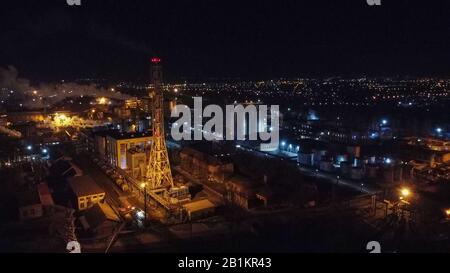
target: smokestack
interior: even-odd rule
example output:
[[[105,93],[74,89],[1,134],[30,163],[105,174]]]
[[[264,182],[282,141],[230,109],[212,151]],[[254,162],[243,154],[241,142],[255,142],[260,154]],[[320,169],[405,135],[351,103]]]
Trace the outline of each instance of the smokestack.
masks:
[[[161,59],[158,57],[153,57],[151,60],[152,65],[151,66],[151,81],[155,88],[160,86],[162,82],[162,74]]]

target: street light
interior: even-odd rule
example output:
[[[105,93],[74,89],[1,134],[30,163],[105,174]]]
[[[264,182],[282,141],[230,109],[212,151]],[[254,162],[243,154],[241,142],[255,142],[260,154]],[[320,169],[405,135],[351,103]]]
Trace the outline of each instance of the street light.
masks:
[[[402,196],[407,197],[410,195],[410,190],[407,188],[403,188],[401,191]]]
[[[446,209],[445,212],[446,216],[449,217],[450,217],[450,209]]]
[[[400,200],[402,200],[410,196],[411,196],[411,190],[405,187],[403,188],[401,188],[400,191]]]
[[[144,226],[145,226],[147,218],[147,183],[143,183],[142,182],[141,187],[144,191]]]

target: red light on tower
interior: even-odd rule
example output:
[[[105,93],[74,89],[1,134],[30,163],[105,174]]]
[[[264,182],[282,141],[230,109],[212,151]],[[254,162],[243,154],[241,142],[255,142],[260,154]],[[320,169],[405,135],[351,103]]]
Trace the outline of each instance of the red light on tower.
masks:
[[[157,64],[161,62],[161,59],[157,57],[155,57],[151,59],[151,61],[153,64]]]

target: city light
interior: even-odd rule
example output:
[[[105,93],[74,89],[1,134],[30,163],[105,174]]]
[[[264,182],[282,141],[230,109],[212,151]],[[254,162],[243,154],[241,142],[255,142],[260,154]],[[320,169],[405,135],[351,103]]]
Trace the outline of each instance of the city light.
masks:
[[[400,191],[400,196],[401,194],[400,199],[401,199],[409,197],[411,194],[411,193],[410,189],[409,189],[405,187],[403,188],[401,188]]]
[[[72,123],[72,121],[70,117],[69,117],[64,114],[56,114],[54,118],[53,125],[56,127],[66,127],[71,125]]]
[[[136,213],[137,218],[141,220],[145,219],[145,215],[143,211],[141,210]]]
[[[99,98],[97,99],[97,103],[101,105],[105,105],[108,104],[108,99],[104,97]]]
[[[239,251],[253,252],[378,253],[420,252],[439,253],[449,251],[450,229],[450,146],[450,76],[432,76],[449,62],[444,58],[430,58],[447,54],[446,46],[422,46],[416,57],[420,60],[433,60],[422,66],[405,62],[417,46],[413,43],[404,45],[387,59],[380,45],[395,45],[396,38],[420,37],[426,29],[439,45],[450,43],[447,28],[448,18],[427,7],[424,0],[415,12],[411,4],[402,12],[376,12],[382,0],[359,0],[359,4],[313,6],[296,1],[288,6],[273,0],[262,10],[247,2],[224,9],[212,3],[188,8],[184,5],[154,5],[145,0],[133,5],[115,3],[113,10],[105,5],[90,5],[81,0],[67,0],[67,12],[71,9],[70,25],[78,25],[89,32],[68,49],[81,28],[63,27],[56,38],[35,37],[56,32],[53,24],[62,14],[48,11],[47,5],[21,6],[22,12],[8,5],[1,21],[5,27],[0,52],[8,52],[8,61],[0,66],[0,169],[3,197],[0,202],[1,214],[1,252],[37,252],[68,253],[77,247],[88,253],[184,251],[169,263],[155,257],[150,266],[183,270],[212,271],[221,267],[270,268],[277,262],[269,257],[240,258]],[[411,14],[420,14],[421,28],[395,27],[387,33],[382,31],[387,25],[402,26]],[[215,260],[193,257],[198,250],[220,254]],[[363,10],[373,8],[377,18],[353,18]],[[295,258],[288,260],[301,271],[309,267]],[[367,60],[368,69],[362,69],[356,60]],[[143,264],[142,259],[132,257],[132,264]],[[35,61],[35,49],[39,49],[39,66]],[[239,44],[230,49],[230,37]],[[213,22],[202,22],[205,16],[214,18]],[[156,18],[135,21],[138,16]],[[36,15],[40,24],[36,34]],[[310,23],[318,17],[320,24]],[[242,16],[231,16],[237,10]]]

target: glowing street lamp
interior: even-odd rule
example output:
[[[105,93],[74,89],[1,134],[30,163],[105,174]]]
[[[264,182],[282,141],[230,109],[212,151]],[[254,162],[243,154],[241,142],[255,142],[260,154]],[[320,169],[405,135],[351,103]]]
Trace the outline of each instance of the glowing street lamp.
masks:
[[[450,209],[446,209],[445,212],[446,216],[449,217],[450,217]]]
[[[411,190],[405,187],[403,188],[401,188],[400,191],[400,200],[406,199],[406,198],[410,197],[412,193],[411,194]]]
[[[107,104],[107,98],[103,97],[102,97],[98,99],[98,104],[104,105]]]

